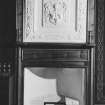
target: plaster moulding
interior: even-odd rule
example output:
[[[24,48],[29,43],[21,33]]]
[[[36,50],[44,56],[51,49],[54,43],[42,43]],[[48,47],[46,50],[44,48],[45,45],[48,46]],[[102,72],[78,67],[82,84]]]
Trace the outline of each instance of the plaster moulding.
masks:
[[[24,6],[24,12],[23,17],[24,15],[23,24],[23,42],[49,42],[56,43],[85,43],[86,41],[86,25],[87,7],[87,0],[26,0]]]

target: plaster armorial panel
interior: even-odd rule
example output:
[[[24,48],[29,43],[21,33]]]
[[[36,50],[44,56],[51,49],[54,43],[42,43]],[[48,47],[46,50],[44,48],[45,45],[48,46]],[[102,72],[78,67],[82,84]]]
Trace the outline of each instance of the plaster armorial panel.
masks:
[[[57,43],[61,42],[66,43],[86,43],[86,27],[87,5],[87,0],[49,0],[26,0],[24,3],[24,16],[23,23],[24,21],[23,30],[23,34],[24,34],[23,38],[23,42],[50,42]]]
[[[51,25],[65,24],[66,23],[67,25],[67,20],[68,8],[68,4],[67,6],[68,1],[67,3],[68,0],[52,0],[54,1],[50,0],[43,0],[43,22],[45,26],[48,25],[50,25],[48,27]]]

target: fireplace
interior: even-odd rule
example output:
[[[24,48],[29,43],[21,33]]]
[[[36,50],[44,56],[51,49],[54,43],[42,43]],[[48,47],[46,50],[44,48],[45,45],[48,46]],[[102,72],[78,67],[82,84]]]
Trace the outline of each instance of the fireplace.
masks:
[[[93,85],[94,79],[93,81],[94,69],[94,56],[95,51],[94,47],[95,41],[95,0],[16,0],[16,16],[17,44],[17,59],[18,57],[17,63],[18,67],[16,75],[17,79],[17,91],[18,89],[17,97],[17,101],[18,105],[93,105]]]
[[[91,70],[90,57],[89,58],[90,52],[88,49],[82,50],[84,49],[43,49],[23,48],[19,48],[18,50],[19,56],[18,63],[18,105],[87,105],[87,104],[91,98],[91,94],[89,94],[91,86],[91,78],[90,74]]]

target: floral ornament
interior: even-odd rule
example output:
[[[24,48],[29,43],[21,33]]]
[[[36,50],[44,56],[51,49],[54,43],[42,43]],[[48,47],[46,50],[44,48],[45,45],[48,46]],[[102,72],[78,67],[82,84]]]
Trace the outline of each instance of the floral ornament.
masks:
[[[55,25],[59,22],[64,20],[65,14],[67,9],[66,2],[65,4],[64,0],[60,0],[52,1],[54,0],[50,1],[49,1],[44,4],[44,12],[46,19],[47,20],[51,23]]]

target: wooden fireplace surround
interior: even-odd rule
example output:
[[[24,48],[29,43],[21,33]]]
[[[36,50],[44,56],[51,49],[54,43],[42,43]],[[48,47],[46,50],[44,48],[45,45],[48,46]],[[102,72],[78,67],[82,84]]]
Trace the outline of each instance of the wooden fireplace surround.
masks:
[[[69,68],[85,68],[85,82],[86,80],[85,87],[85,104],[88,105],[93,105],[93,84],[94,78],[93,80],[94,70],[94,56],[93,58],[94,52],[94,46],[92,49],[92,46],[75,46],[70,48],[70,46],[62,47],[62,45],[57,46],[60,48],[54,47],[56,46],[52,44],[48,44],[50,45],[44,48],[40,48],[37,46],[38,48],[22,46],[17,48],[17,66],[16,79],[18,83],[17,86],[18,86],[17,91],[17,98],[16,98],[18,105],[22,105],[23,103],[23,88],[24,88],[23,84],[23,80],[24,74],[23,75],[24,69],[23,71],[24,67],[46,67]]]

